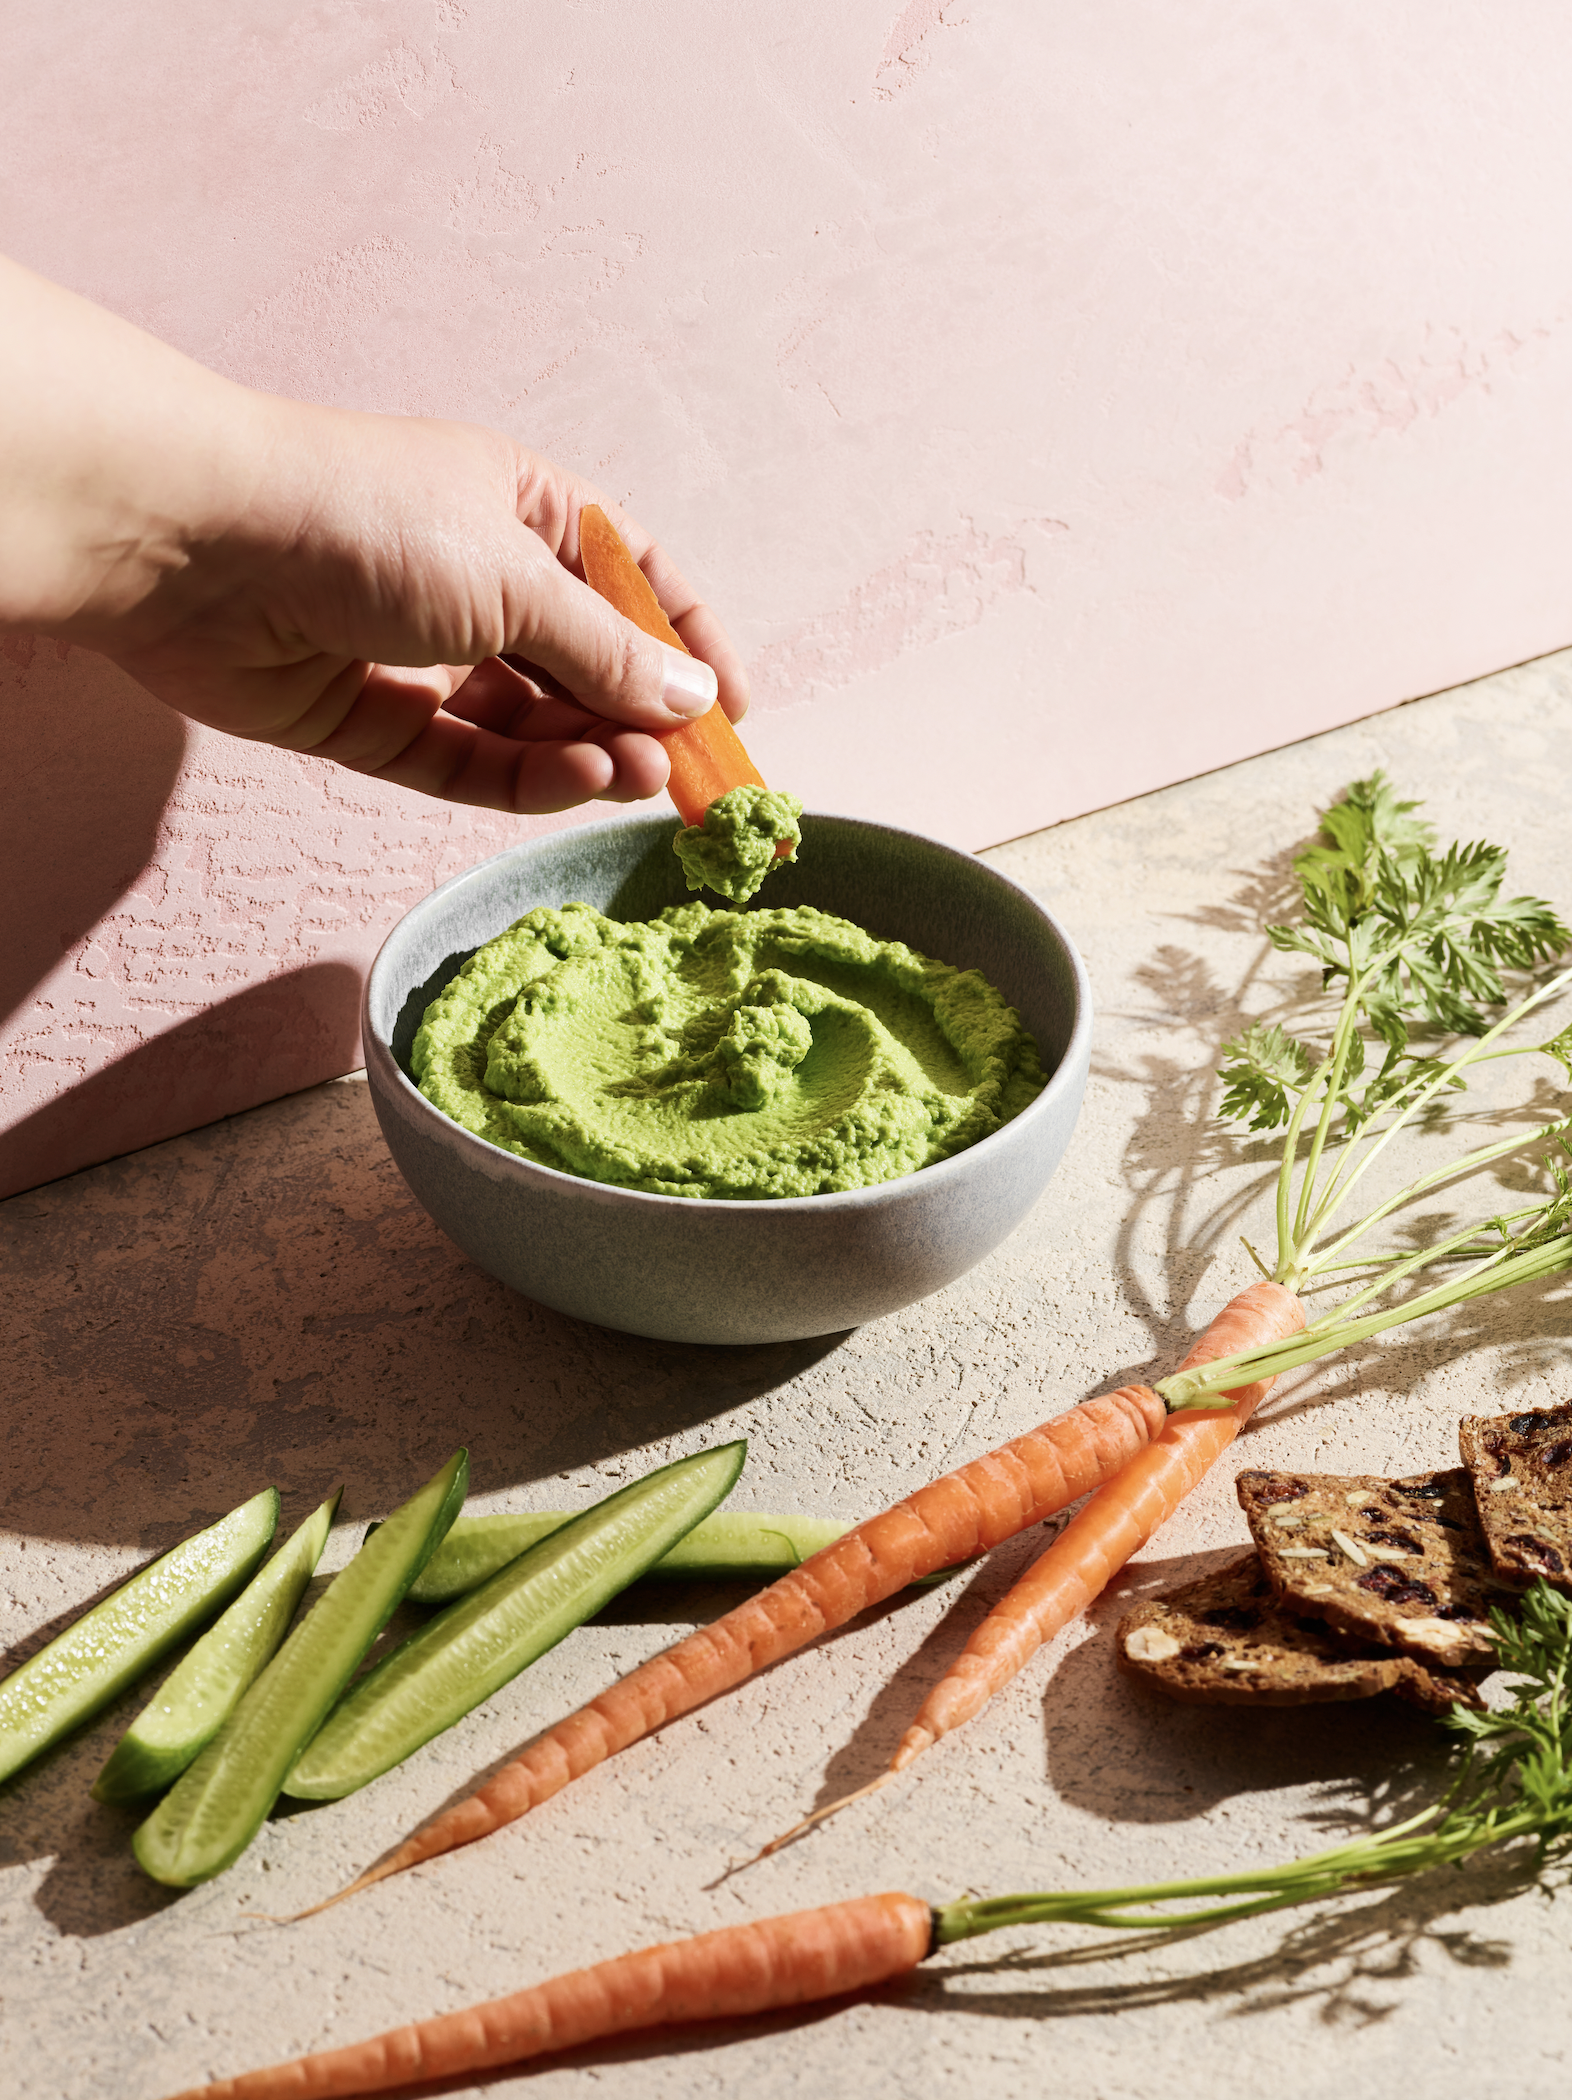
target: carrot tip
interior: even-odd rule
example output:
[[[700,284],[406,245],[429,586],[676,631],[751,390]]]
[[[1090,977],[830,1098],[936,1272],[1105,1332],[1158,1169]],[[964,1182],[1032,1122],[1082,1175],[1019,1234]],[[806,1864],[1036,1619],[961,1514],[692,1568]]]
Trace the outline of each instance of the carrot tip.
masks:
[[[387,1868],[369,1870],[335,1893],[298,1913],[274,1920],[280,1923],[296,1923],[325,1912],[367,1887],[385,1878],[392,1870]]]
[[[817,1825],[838,1814],[841,1810],[881,1789],[897,1775],[892,1766],[862,1787],[812,1812],[762,1847],[745,1865],[752,1865],[774,1854]]]
[[[904,1770],[920,1755],[932,1746],[938,1739],[937,1735],[927,1727],[917,1724],[906,1732],[891,1761],[890,1771],[891,1777]]]

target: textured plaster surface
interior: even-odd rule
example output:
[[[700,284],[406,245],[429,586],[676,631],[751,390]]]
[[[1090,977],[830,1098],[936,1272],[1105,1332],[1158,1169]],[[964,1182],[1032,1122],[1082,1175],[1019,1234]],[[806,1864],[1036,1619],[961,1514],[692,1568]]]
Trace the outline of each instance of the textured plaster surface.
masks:
[[[765,772],[810,801],[986,846],[1565,643],[1565,490],[1572,465],[1572,38],[1554,1],[1356,0],[1129,0],[798,0],[560,0],[150,0],[135,9],[0,0],[0,246],[249,384],[364,408],[483,419],[591,473],[656,530],[733,627],[756,680],[751,744]],[[354,1066],[354,984],[385,929],[423,885],[537,826],[464,813],[178,727],[100,661],[12,635],[2,659],[4,908],[0,1189],[17,1189]]]
[[[342,1478],[348,1499],[326,1566],[464,1439],[485,1507],[573,1504],[702,1443],[746,1434],[752,1453],[735,1504],[857,1516],[1119,1378],[1175,1362],[1192,1330],[1251,1273],[1235,1235],[1269,1233],[1265,1157],[1205,1123],[1219,1042],[1297,980],[1259,938],[1318,805],[1378,765],[1425,799],[1442,833],[1509,843],[1515,885],[1572,903],[1564,782],[1572,736],[1572,653],[1016,842],[993,858],[1052,902],[1084,947],[1100,1007],[1093,1082],[1073,1147],[1032,1218],[971,1276],[900,1316],[816,1344],[714,1351],[632,1340],[546,1314],[478,1274],[417,1210],[385,1156],[361,1082],[332,1083],[0,1205],[6,1252],[5,1624],[14,1657],[144,1556],[276,1479],[292,1523]],[[928,1897],[1199,1874],[1292,1855],[1428,1795],[1445,1761],[1435,1728],[1395,1702],[1261,1714],[1167,1706],[1114,1674],[1109,1638],[1125,1599],[1201,1571],[1245,1535],[1225,1464],[1100,1604],[906,1779],[781,1858],[713,1887],[725,1862],[880,1768],[929,1685],[1040,1539],[1002,1549],[968,1580],[880,1611],[614,1761],[505,1833],[290,1929],[256,1920],[318,1900],[493,1761],[736,1593],[699,1587],[631,1597],[398,1771],[344,1803],[278,1815],[231,1873],[181,1896],[142,1881],[127,1852],[130,1818],[91,1803],[87,1787],[132,1707],[129,1701],[0,1792],[0,2059],[14,2100],[132,2100],[512,1989],[555,1970],[716,1923],[893,1885]],[[678,2100],[694,2095],[1080,2094],[1102,2100],[1277,2091],[1313,2096],[1564,2094],[1568,2080],[1566,1910],[1495,1864],[1396,1891],[1120,1955],[1066,1931],[979,1940],[864,2002],[617,2046],[492,2080],[485,2091]],[[1242,1446],[1251,1462],[1397,1472],[1453,1462],[1459,1413],[1568,1397],[1567,1295],[1550,1288],[1286,1381]]]

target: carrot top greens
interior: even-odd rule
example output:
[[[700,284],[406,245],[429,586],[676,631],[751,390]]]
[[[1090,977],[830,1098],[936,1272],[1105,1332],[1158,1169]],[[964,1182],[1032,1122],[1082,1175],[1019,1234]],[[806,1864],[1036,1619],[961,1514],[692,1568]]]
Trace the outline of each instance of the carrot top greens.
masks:
[[[1468,1740],[1455,1782],[1439,1803],[1375,1833],[1283,1865],[1233,1875],[1093,1891],[1027,1893],[955,1902],[936,1911],[935,1940],[941,1944],[1009,1926],[1057,1921],[1150,1933],[1218,1924],[1356,1888],[1376,1887],[1516,1841],[1532,1841],[1541,1864],[1572,1839],[1572,1601],[1538,1581],[1522,1598],[1519,1616],[1493,1610],[1491,1620],[1501,1666],[1517,1676],[1509,1704],[1487,1713],[1454,1707],[1441,1723]],[[1192,1901],[1209,1896],[1232,1899],[1203,1909],[1131,1910],[1130,1905]]]
[[[1333,1228],[1361,1181],[1403,1131],[1440,1120],[1476,1066],[1500,1057],[1545,1054],[1572,1077],[1572,1027],[1537,1043],[1504,1039],[1572,983],[1572,970],[1543,973],[1572,943],[1572,931],[1541,898],[1503,896],[1506,853],[1482,841],[1436,849],[1432,830],[1379,772],[1353,785],[1323,816],[1320,837],[1293,861],[1303,900],[1299,921],[1265,929],[1278,951],[1308,955],[1318,966],[1326,1005],[1324,1038],[1291,1033],[1277,1021],[1255,1021],[1223,1048],[1221,1116],[1255,1132],[1284,1129],[1276,1192],[1276,1263],[1271,1268],[1250,1248],[1263,1272],[1296,1293],[1339,1270],[1373,1269],[1373,1278],[1289,1341],[1230,1356],[1157,1384],[1170,1408],[1215,1406],[1220,1392],[1288,1370],[1402,1322],[1572,1266],[1572,1186],[1560,1159],[1572,1157],[1572,1122],[1557,1119],[1472,1147],[1423,1172],[1352,1223]],[[1431,1244],[1372,1255],[1352,1252],[1368,1233],[1441,1185],[1544,1142],[1550,1145],[1538,1194],[1519,1210],[1483,1215]],[[1409,1276],[1438,1264],[1449,1270],[1443,1282],[1390,1302]]]

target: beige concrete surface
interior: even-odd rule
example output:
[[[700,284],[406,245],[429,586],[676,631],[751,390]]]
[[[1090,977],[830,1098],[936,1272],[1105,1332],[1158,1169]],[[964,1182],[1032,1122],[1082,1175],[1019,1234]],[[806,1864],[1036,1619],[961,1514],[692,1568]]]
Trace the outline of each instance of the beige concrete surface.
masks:
[[[1258,930],[1284,903],[1286,858],[1342,784],[1381,765],[1426,801],[1441,832],[1509,844],[1514,882],[1572,907],[1572,653],[1444,695],[997,850],[994,860],[1054,904],[1085,949],[1100,1006],[1093,1080],[1073,1148],[1035,1214],[998,1253],[952,1289],[872,1328],[803,1345],[721,1351],[657,1344],[581,1327],[507,1294],[446,1243],[399,1183],[358,1082],[330,1084],[0,1205],[5,1242],[4,1629],[12,1660],[145,1556],[275,1479],[291,1523],[341,1478],[348,1495],[325,1567],[464,1440],[487,1507],[570,1503],[712,1439],[747,1434],[752,1455],[734,1503],[856,1516],[1126,1374],[1175,1361],[1189,1332],[1250,1274],[1237,1232],[1269,1233],[1265,1155],[1207,1122],[1219,1042],[1297,979]],[[130,1816],[94,1805],[87,1791],[133,1700],[0,1790],[0,2084],[14,2100],[136,2100],[480,1998],[652,1939],[884,1886],[934,1897],[1196,1874],[1290,1856],[1427,1795],[1445,1764],[1434,1725],[1392,1702],[1259,1714],[1166,1706],[1115,1676],[1109,1638],[1124,1597],[1198,1570],[1245,1533],[1225,1464],[1105,1601],[905,1780],[785,1855],[715,1887],[719,1871],[802,1811],[876,1772],[933,1680],[1039,1540],[1017,1542],[955,1586],[886,1608],[618,1759],[507,1832],[299,1926],[261,1922],[324,1896],[480,1769],[736,1593],[703,1587],[631,1597],[398,1771],[345,1803],[279,1814],[229,1874],[181,1896],[146,1883],[129,1857]],[[865,2002],[601,2049],[452,2091],[551,2096],[1068,2095],[1552,2095],[1572,2077],[1565,1982],[1572,1911],[1499,1862],[1365,1898],[1134,1949],[1063,1930],[973,1942]],[[1452,1461],[1459,1412],[1568,1396],[1568,1296],[1553,1286],[1288,1380],[1247,1440],[1250,1461],[1398,1471]]]

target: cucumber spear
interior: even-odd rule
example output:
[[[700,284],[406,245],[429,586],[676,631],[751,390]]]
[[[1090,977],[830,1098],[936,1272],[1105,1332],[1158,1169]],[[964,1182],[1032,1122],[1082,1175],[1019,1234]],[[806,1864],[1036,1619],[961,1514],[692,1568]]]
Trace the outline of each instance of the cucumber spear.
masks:
[[[107,1802],[132,1800],[165,1788],[195,1759],[278,1648],[324,1548],[341,1493],[340,1489],[312,1513],[180,1662],[118,1743],[92,1790],[96,1799]]]
[[[151,1562],[0,1683],[0,1781],[109,1704],[183,1639],[219,1611],[246,1582],[262,1558],[276,1528],[280,1504],[277,1489],[269,1487],[219,1521]]]
[[[134,1834],[133,1847],[140,1863],[155,1880],[186,1887],[212,1877],[239,1857],[269,1814],[294,1759],[315,1734],[364,1656],[457,1515],[467,1487],[467,1453],[461,1449],[417,1494],[393,1513],[341,1572],[246,1693],[221,1729]]]

